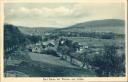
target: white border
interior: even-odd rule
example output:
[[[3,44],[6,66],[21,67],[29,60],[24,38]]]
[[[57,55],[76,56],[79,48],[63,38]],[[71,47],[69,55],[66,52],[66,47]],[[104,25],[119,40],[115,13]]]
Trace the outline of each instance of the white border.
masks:
[[[127,81],[128,73],[127,75],[128,70],[127,69],[128,65],[127,64],[128,64],[127,59],[127,53],[128,55],[127,50],[128,52],[127,47],[127,37],[128,39],[127,34],[127,0],[103,0],[105,1],[101,0],[92,0],[94,1],[88,0],[53,0],[55,1],[51,0],[53,1],[47,0],[23,0],[25,1],[21,0],[4,0],[6,1],[1,1],[0,8],[1,8],[0,11],[0,16],[3,18],[0,18],[0,23],[1,21],[0,25],[1,29],[0,27],[0,52],[1,56],[0,54],[1,62],[0,61],[1,67],[0,65],[1,69],[1,81],[4,82],[37,82],[35,81],[40,82],[48,82],[53,81],[58,82],[62,81],[61,82],[67,81],[68,82],[73,82],[71,81],[78,82],[82,81],[84,82],[86,81],[91,82],[89,81],[93,82],[91,81],[95,82],[93,81],[97,82],[96,81],[100,82],[104,82],[108,81],[113,82],[111,81],[120,82],[122,81],[123,82]],[[14,78],[10,77],[12,78],[7,78],[3,77],[3,27],[2,29],[4,22],[4,15],[3,10],[4,12],[4,6],[3,8],[4,3],[22,3],[20,2],[25,3],[40,3],[38,2],[45,3],[54,3],[52,2],[57,3],[65,3],[63,2],[72,3],[82,3],[80,2],[85,3],[110,3],[114,2],[119,3],[117,2],[121,3],[119,2],[125,3],[125,45],[126,51],[125,49],[126,54],[126,76],[124,77],[62,77],[65,78],[84,78],[84,80],[43,80],[43,78],[41,77],[31,77],[23,78],[25,77],[19,78]],[[52,78],[59,78],[57,77],[49,77]],[[49,78],[48,76],[47,78]]]

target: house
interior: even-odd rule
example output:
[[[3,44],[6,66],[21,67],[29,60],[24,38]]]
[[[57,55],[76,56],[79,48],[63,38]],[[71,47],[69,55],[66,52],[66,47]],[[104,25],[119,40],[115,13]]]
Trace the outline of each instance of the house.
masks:
[[[48,43],[47,47],[48,46],[49,47],[53,47],[56,46],[52,43]]]
[[[32,48],[32,52],[39,53],[41,52],[43,48],[42,47],[41,45],[37,45]]]
[[[35,45],[31,45],[28,49],[31,53],[32,52],[40,53],[42,50],[53,49],[55,50],[56,49],[55,46],[55,41],[53,40],[48,40],[50,41],[36,43]]]
[[[33,52],[40,53],[42,51],[43,47],[42,48],[41,43],[38,43],[34,44],[27,46],[29,52]]]
[[[76,52],[82,52],[84,50],[89,48],[89,46],[85,45],[80,45],[80,48],[76,50],[78,51]]]
[[[54,46],[56,45],[54,40],[48,40],[50,41],[42,42],[43,49],[44,48],[56,47]]]

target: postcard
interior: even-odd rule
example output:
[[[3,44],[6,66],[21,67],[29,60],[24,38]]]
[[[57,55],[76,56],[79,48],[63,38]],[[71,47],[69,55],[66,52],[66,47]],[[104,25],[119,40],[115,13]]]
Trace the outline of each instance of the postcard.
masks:
[[[47,0],[42,1],[40,0],[2,0],[0,4],[1,8],[0,9],[0,41],[0,55],[1,60],[0,64],[1,78],[1,82],[53,82],[51,81],[60,82],[73,82],[71,81],[78,82],[126,82],[127,80],[127,20],[127,0],[110,0],[106,1],[100,0],[94,0],[92,1],[88,0],[82,1],[84,0],[67,0],[69,1],[63,0],[57,0],[53,1]]]

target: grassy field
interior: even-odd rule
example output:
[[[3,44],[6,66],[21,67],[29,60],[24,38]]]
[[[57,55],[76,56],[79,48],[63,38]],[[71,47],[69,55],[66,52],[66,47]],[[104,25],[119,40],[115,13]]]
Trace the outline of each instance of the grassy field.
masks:
[[[29,52],[29,55],[33,61],[38,61],[50,64],[55,65],[66,67],[77,68],[79,67],[75,66],[64,60],[61,60],[60,57],[58,57],[50,55],[45,54],[35,53]]]
[[[36,61],[32,61],[28,63],[30,64],[28,65],[21,66],[23,65],[15,66],[6,66],[5,70],[8,71],[6,70],[10,71],[10,69],[13,70],[25,73],[26,74],[30,77],[92,77],[96,76],[95,72],[94,71],[84,70],[86,69],[74,68],[66,67],[55,65],[42,62]]]
[[[28,56],[32,55],[32,57],[30,57],[30,59],[25,60],[19,64],[17,65],[5,65],[4,68],[5,66],[4,70],[5,72],[10,71],[16,71],[21,72],[25,74],[30,77],[92,77],[96,76],[95,72],[91,70],[90,72],[90,70],[86,70],[78,67],[76,67],[67,62],[63,60],[58,59],[57,57],[52,57],[54,56],[40,54],[40,56],[36,54],[38,53],[32,53],[34,54],[27,52],[31,55],[25,54]],[[32,58],[33,56],[34,58],[34,59]],[[37,56],[36,58],[34,57]],[[24,53],[23,51],[22,53]]]
[[[123,38],[109,39],[100,39],[88,37],[64,37],[67,38],[75,42],[78,42],[83,45],[93,45],[102,46],[103,44],[112,45],[114,44],[119,45],[123,45],[124,43],[124,39]]]
[[[75,42],[78,42],[82,45],[91,46],[95,46],[93,49],[93,47],[90,49],[94,50],[98,50],[99,48],[99,50],[105,45],[114,45],[121,48],[117,49],[118,56],[119,55],[125,54],[125,42],[124,38],[108,39],[100,39],[88,37],[64,37],[67,38]]]

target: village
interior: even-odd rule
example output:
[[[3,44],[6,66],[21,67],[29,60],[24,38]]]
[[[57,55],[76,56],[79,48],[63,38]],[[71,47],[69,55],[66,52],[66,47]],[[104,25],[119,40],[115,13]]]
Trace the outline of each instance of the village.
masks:
[[[22,46],[20,47],[16,45],[9,48],[4,51],[8,52],[10,51],[18,48],[19,51],[22,51],[22,48],[24,51],[29,52],[35,53],[39,54],[37,53],[48,55],[53,55],[61,58],[63,56],[64,60],[66,57],[66,60],[64,61],[70,62],[71,58],[69,55],[64,55],[62,53],[58,52],[58,49],[59,45],[65,45],[65,44],[68,39],[63,37],[59,37],[61,38],[46,40],[48,41],[40,41],[34,44],[30,44],[25,46],[24,49],[23,48]],[[77,43],[77,47],[75,52],[72,53],[82,53],[82,51],[87,49],[90,47],[87,45],[82,45],[78,42],[75,43]],[[8,64],[6,65],[11,65],[21,63],[21,62],[18,58],[18,60],[13,58],[12,59],[10,55],[6,62]],[[82,62],[79,61],[73,57],[72,62],[72,63],[77,65],[80,66],[82,65]],[[17,51],[15,51],[11,54],[15,55],[19,55],[21,54]],[[48,35],[48,33],[45,34]],[[95,52],[98,53],[98,52],[99,51]],[[52,51],[51,53],[49,52]]]
[[[65,32],[61,31],[53,32],[55,31],[49,32],[44,32],[42,33],[43,35],[37,31],[35,32],[39,34],[38,35],[34,34],[32,34],[26,38],[30,38],[24,43],[20,43],[20,41],[17,45],[13,45],[5,47],[4,55],[5,54],[6,54],[4,59],[5,71],[5,76],[27,76],[25,77],[32,76],[38,76],[39,73],[41,77],[42,76],[52,76],[51,71],[52,73],[54,71],[53,76],[58,76],[58,74],[56,71],[57,69],[61,70],[60,75],[61,76],[68,74],[67,72],[70,70],[71,77],[73,72],[72,70],[78,71],[78,68],[81,73],[77,75],[80,72],[75,72],[76,76],[86,76],[89,71],[89,76],[94,76],[104,74],[104,71],[99,74],[99,70],[101,69],[103,64],[99,64],[101,60],[103,62],[106,58],[104,56],[108,57],[106,61],[109,62],[114,60],[110,60],[112,55],[116,60],[115,56],[120,57],[120,61],[122,61],[124,57],[124,42],[119,40],[115,40],[113,37],[117,36],[117,39],[123,38],[119,36],[121,35],[111,34],[114,36],[110,36],[112,35],[108,33],[90,33],[82,32],[84,33],[76,32]],[[66,73],[63,73],[64,69],[61,68],[66,68]],[[31,71],[35,70],[34,74],[31,74]],[[46,74],[46,69],[43,68],[46,68],[50,70],[47,70],[48,74],[47,72]],[[120,64],[117,65],[119,65],[125,64],[124,62]],[[124,72],[120,72],[123,73],[120,75],[124,75]],[[29,68],[34,67],[33,70]],[[100,38],[98,34],[102,34],[100,36]],[[108,36],[104,38],[102,36]],[[29,69],[30,73],[27,73]],[[105,61],[104,68],[106,63]],[[124,69],[123,67],[120,69]],[[117,53],[116,54],[116,55],[113,54]],[[112,62],[108,63],[111,64],[111,63]],[[111,76],[111,74],[108,75]],[[108,55],[109,55],[111,56],[107,56]],[[44,73],[45,73],[45,74],[41,74]]]

